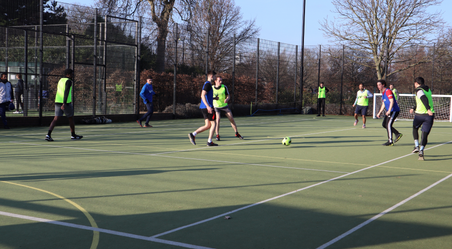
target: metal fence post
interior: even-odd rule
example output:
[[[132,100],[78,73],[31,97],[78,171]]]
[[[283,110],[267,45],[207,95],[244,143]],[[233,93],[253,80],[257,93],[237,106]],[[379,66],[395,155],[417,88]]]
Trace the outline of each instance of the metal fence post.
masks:
[[[345,55],[345,45],[343,45],[342,63],[341,78],[341,83],[340,100],[340,106],[339,115],[340,115],[344,114],[342,112],[343,94],[343,81],[344,73],[344,69],[345,59],[344,61]]]
[[[140,15],[139,20],[139,21],[140,22],[136,23],[136,37],[135,42],[136,40],[135,59],[135,76],[134,93],[135,113],[138,119],[139,114],[140,102],[139,96],[140,86],[140,71],[141,51],[141,32],[142,18]]]
[[[43,0],[40,0],[40,17],[39,44],[39,82],[40,86],[39,93],[39,122],[38,122],[41,127],[42,123],[42,106],[43,102],[42,98],[43,84]]]
[[[93,59],[93,106],[92,115],[95,116],[96,114],[96,110],[97,100],[96,93],[97,73],[97,20],[98,10],[99,9],[95,8],[94,27],[93,37],[94,37],[94,48]]]
[[[256,79],[255,96],[255,104],[257,104],[258,98],[258,86],[259,70],[259,48],[260,38],[257,38],[257,43],[256,60]]]
[[[231,102],[230,104],[232,108],[234,107],[233,104],[234,106],[235,90],[234,92],[235,86],[235,76],[236,58],[236,35],[234,32],[233,41],[233,61],[232,78],[231,98]]]
[[[298,67],[298,45],[296,45],[295,50],[295,65],[294,82],[294,98],[293,100],[294,104],[294,108],[296,105],[296,85],[297,81]]]
[[[23,90],[23,116],[27,116],[28,114],[28,32],[26,29],[24,32],[24,65]],[[18,103],[19,105],[21,104],[19,103]]]
[[[278,42],[277,55],[277,64],[276,81],[276,95],[275,100],[276,104],[278,104],[278,100],[279,84],[279,77],[280,61],[280,42]]]
[[[175,50],[174,69],[174,73],[173,92],[173,118],[176,118],[176,94],[177,68],[177,59],[178,53],[177,55],[178,46],[177,48],[178,38],[178,25],[176,22],[175,26],[176,30],[175,37]]]

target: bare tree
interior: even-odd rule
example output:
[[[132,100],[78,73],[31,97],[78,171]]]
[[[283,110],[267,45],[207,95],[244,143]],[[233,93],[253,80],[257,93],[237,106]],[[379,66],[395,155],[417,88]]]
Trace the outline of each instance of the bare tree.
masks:
[[[340,42],[356,49],[360,49],[367,52],[372,57],[376,74],[378,79],[382,79],[394,74],[425,62],[426,61],[417,61],[395,71],[389,72],[387,67],[396,59],[398,51],[417,43],[421,43],[426,40],[427,35],[432,33],[442,22],[440,14],[427,12],[428,7],[440,4],[443,0],[332,0],[340,19],[333,22],[326,20],[322,24],[322,29],[327,36],[331,37]]]
[[[224,69],[225,61],[232,60],[233,40],[234,34],[236,34],[236,43],[238,44],[256,36],[260,29],[255,26],[255,20],[244,21],[240,12],[240,8],[235,5],[233,0],[198,0],[192,7],[192,15],[189,23],[191,32],[192,40],[191,44],[193,49],[198,50],[197,54],[202,57],[207,49],[207,39],[209,42],[209,58],[208,62],[211,69]]]

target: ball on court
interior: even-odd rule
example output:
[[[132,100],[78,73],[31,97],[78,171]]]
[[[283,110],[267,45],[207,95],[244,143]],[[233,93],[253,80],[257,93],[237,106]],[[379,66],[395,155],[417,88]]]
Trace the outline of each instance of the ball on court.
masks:
[[[283,145],[288,146],[291,144],[291,138],[289,137],[285,137],[284,139],[283,137],[282,143]]]

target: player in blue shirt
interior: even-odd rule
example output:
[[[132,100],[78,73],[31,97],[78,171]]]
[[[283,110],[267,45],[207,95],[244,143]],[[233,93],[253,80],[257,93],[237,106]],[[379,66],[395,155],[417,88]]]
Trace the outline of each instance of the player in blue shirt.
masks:
[[[398,115],[399,115],[400,109],[393,93],[390,89],[386,88],[386,80],[378,80],[377,83],[378,88],[382,94],[382,104],[380,109],[377,115],[378,118],[380,118],[380,114],[386,109],[385,116],[382,125],[387,131],[388,138],[388,142],[384,143],[383,146],[393,146],[395,142],[398,142],[403,135],[394,128],[393,129],[393,124]],[[396,138],[397,139],[393,140],[393,132]]]
[[[142,120],[146,119],[146,121],[144,127],[152,127],[149,123],[151,116],[152,118],[153,110],[153,96],[156,94],[153,89],[152,83],[152,79],[153,78],[149,77],[146,79],[146,83],[143,87],[140,93],[140,97],[144,100],[143,101],[147,108],[147,113],[145,114],[139,119],[136,121],[142,128]]]
[[[207,80],[204,84],[202,90],[201,97],[201,101],[200,108],[205,120],[205,125],[200,127],[192,133],[188,134],[190,141],[193,145],[196,145],[195,136],[200,133],[209,129],[210,129],[208,139],[207,146],[218,146],[218,144],[212,142],[212,138],[214,134],[216,125],[215,121],[216,117],[215,116],[215,112],[213,104],[213,97],[212,80],[215,80],[215,71],[210,71],[207,76]]]

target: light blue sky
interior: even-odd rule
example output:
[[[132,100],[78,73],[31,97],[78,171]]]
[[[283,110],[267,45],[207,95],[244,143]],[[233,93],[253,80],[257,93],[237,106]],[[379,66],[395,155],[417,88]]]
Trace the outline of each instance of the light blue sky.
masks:
[[[281,0],[277,1],[261,0],[235,0],[236,6],[240,6],[244,19],[255,19],[257,25],[261,30],[259,36],[260,38],[285,43],[297,45],[301,45],[302,13],[302,8],[303,0]],[[332,21],[335,15],[334,11],[334,7],[330,0],[306,0],[306,18],[305,41],[305,45],[333,44],[324,37],[323,32],[319,30],[321,25],[318,23],[327,18]],[[452,26],[452,0],[443,0],[442,4],[434,8],[430,8],[432,12],[439,10],[443,13],[442,15],[447,26]],[[63,2],[90,6],[94,2],[91,0],[64,0]]]

